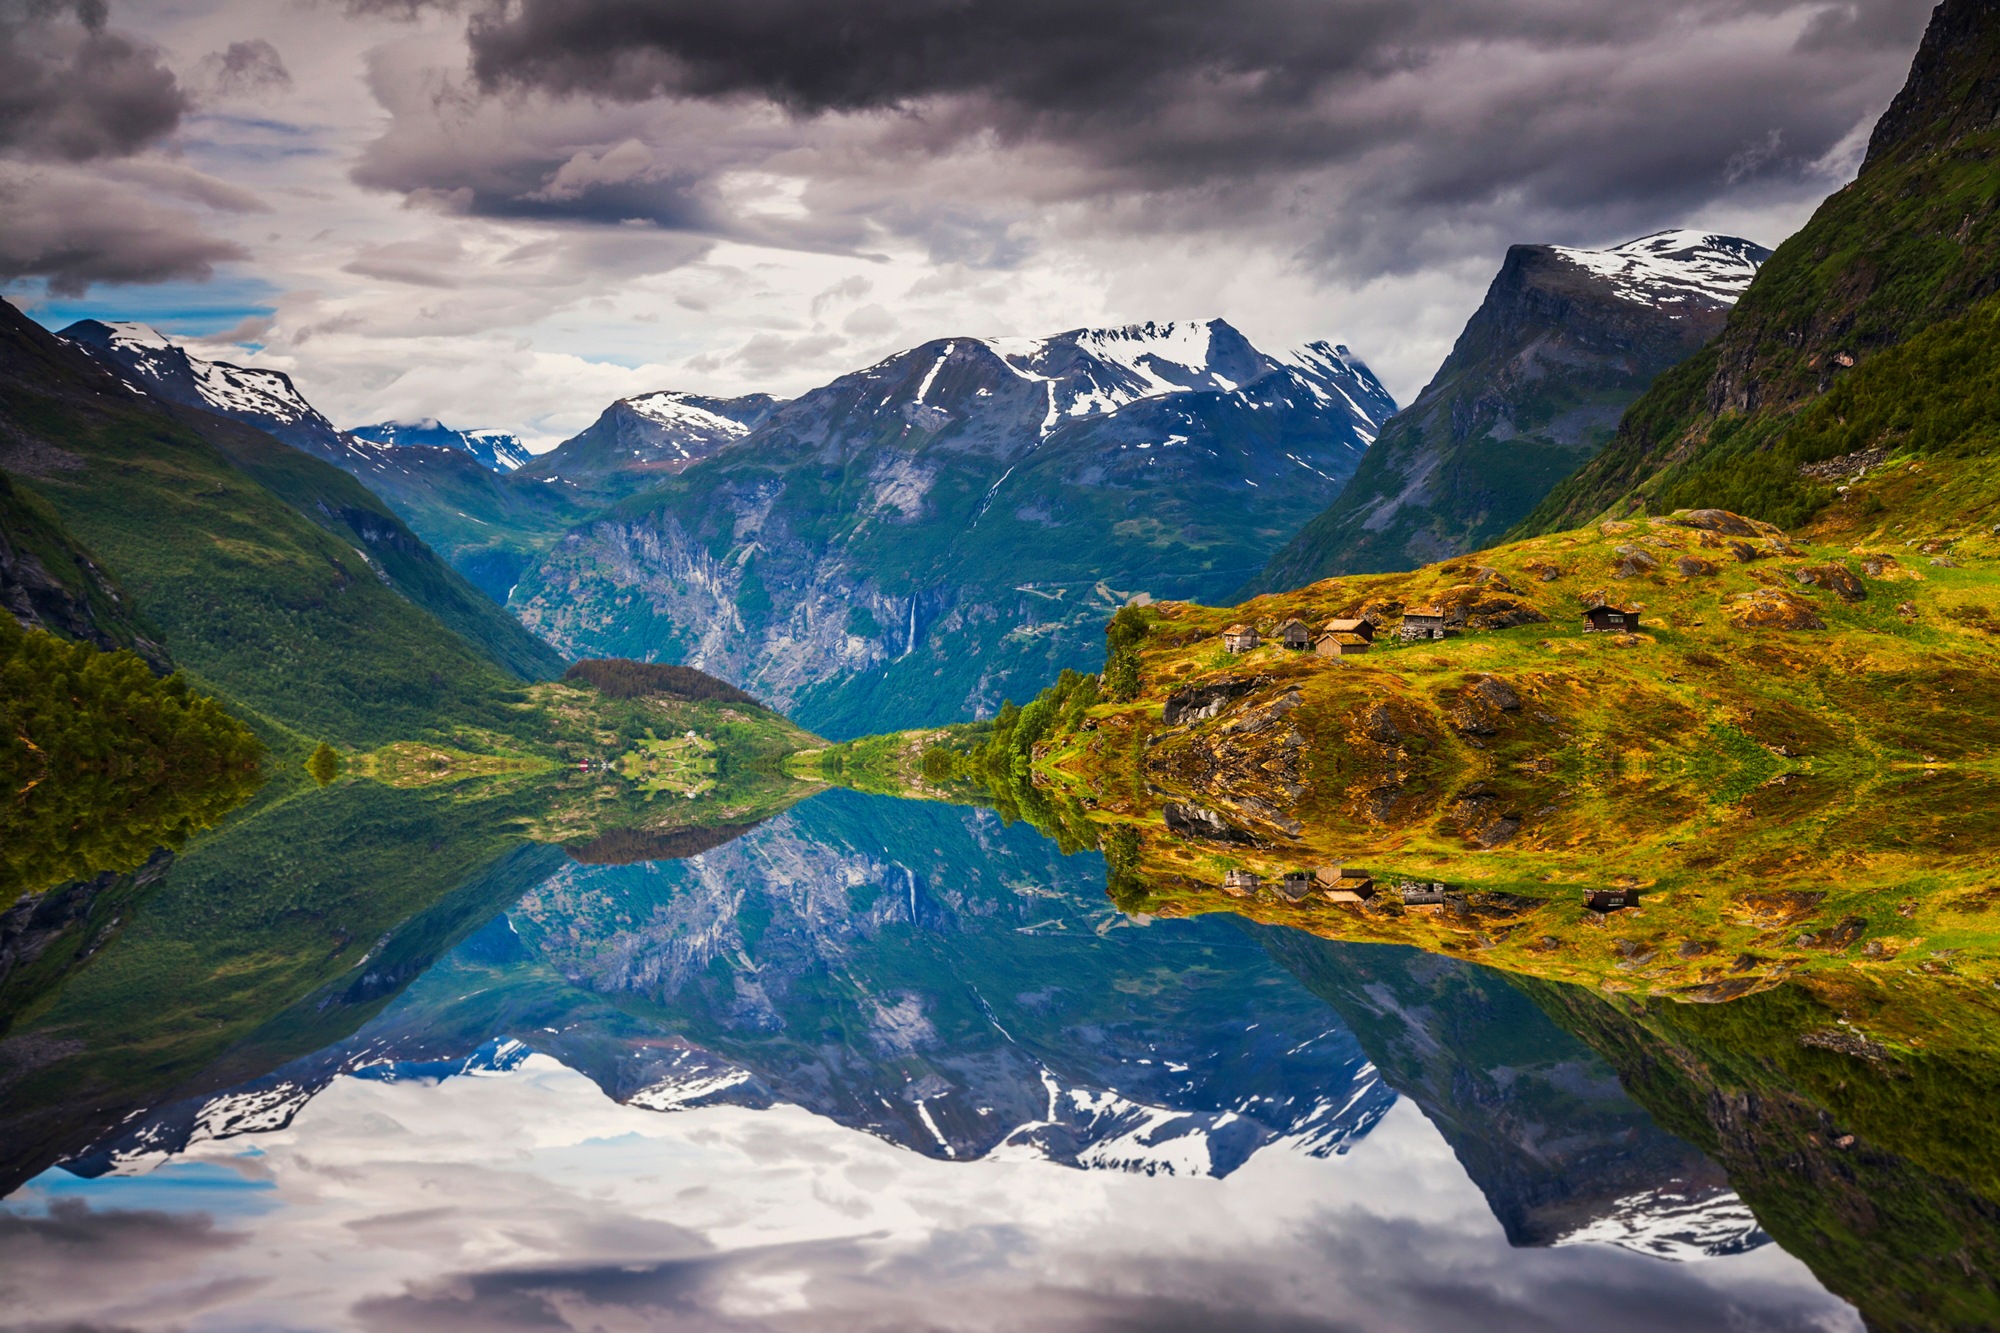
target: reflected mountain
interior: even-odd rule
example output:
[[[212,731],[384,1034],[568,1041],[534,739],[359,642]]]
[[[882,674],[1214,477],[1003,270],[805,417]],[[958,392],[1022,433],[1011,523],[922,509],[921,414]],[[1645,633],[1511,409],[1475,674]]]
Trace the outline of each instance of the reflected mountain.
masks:
[[[1763,1239],[1714,1166],[1623,1095],[1608,1066],[1491,972],[1406,950],[1358,949],[1220,918],[1143,923],[1109,907],[1100,857],[1064,854],[1024,824],[1005,826],[989,812],[830,792],[684,861],[588,866],[547,847],[518,847],[400,931],[362,970],[321,986],[242,1036],[149,1110],[66,1155],[68,1169],[86,1175],[143,1170],[193,1141],[277,1129],[336,1077],[431,1078],[510,1066],[532,1048],[584,1073],[617,1101],[665,1112],[694,1106],[795,1104],[937,1159],[1035,1157],[1089,1169],[1226,1176],[1259,1153],[1339,1154],[1370,1130],[1400,1093],[1411,1097],[1446,1136],[1517,1246],[1599,1239],[1670,1259],[1736,1252]],[[306,1052],[312,1034],[345,1034]],[[495,913],[469,929],[477,904]]]

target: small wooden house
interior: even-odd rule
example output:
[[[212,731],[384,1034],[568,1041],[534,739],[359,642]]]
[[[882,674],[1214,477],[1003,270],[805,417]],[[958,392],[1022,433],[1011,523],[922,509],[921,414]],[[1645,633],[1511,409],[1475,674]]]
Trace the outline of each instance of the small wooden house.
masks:
[[[1280,631],[1280,638],[1285,648],[1293,650],[1303,650],[1311,646],[1311,632],[1303,621],[1295,617],[1285,621]]]
[[[1290,902],[1296,903],[1304,901],[1313,888],[1313,876],[1305,870],[1287,871],[1273,886],[1279,894]]]
[[[1444,608],[1434,605],[1408,607],[1403,614],[1399,634],[1404,640],[1441,640],[1447,636],[1447,614]]]
[[[1322,628],[1322,634],[1354,635],[1366,642],[1372,642],[1375,635],[1375,626],[1373,622],[1363,617],[1355,618],[1337,618],[1329,620]]]
[[[1254,627],[1239,623],[1227,627],[1222,634],[1225,650],[1231,653],[1241,653],[1251,651],[1260,645],[1261,640]]]
[[[1321,636],[1314,646],[1318,655],[1325,657],[1342,657],[1363,654],[1369,651],[1371,644],[1351,636],[1343,636],[1329,633]]]
[[[1637,610],[1623,610],[1598,603],[1584,611],[1584,632],[1636,633],[1639,628],[1640,616]]]
[[[1245,897],[1255,893],[1262,884],[1262,877],[1254,871],[1239,869],[1231,869],[1225,873],[1222,889],[1233,896]]]
[[[1341,903],[1365,903],[1376,895],[1375,881],[1365,870],[1343,867],[1323,867],[1314,876],[1323,897],[1329,901]]]
[[[1436,882],[1405,882],[1398,883],[1398,894],[1405,907],[1437,909],[1445,905],[1447,885]]]
[[[1586,896],[1586,906],[1588,910],[1602,913],[1629,908],[1636,908],[1639,904],[1639,890],[1628,888],[1624,889],[1591,891]]]

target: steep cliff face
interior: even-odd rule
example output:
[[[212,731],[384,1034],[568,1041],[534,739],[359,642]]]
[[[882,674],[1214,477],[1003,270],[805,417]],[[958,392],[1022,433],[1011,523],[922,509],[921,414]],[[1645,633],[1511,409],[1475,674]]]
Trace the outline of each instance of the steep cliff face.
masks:
[[[1521,518],[1611,436],[1624,409],[1664,371],[1688,358],[1721,329],[1726,312],[1770,251],[1739,238],[1669,231],[1602,252],[1526,245],[1513,248],[1447,360],[1416,402],[1390,420],[1340,497],[1300,531],[1244,590],[1246,594],[1297,587],[1332,575],[1409,569],[1489,544]]]
[[[1007,693],[1024,695],[1063,666],[1095,666],[1103,618],[1131,595],[1216,596],[1238,585],[1306,517],[1334,495],[1394,404],[1351,353],[1322,344],[1285,359],[1262,354],[1226,323],[1076,331],[1048,340],[940,339],[788,402],[744,441],[565,537],[517,589],[512,604],[528,625],[571,653],[686,661],[744,685],[826,735],[879,729],[885,721],[926,723],[993,709]]]
[[[1905,87],[1877,126],[1860,176],[1825,201],[1805,227],[1781,246],[1751,284],[1713,344],[1660,380],[1626,415],[1613,442],[1551,494],[1517,529],[1523,535],[1574,526],[1614,505],[1662,510],[1684,504],[1724,507],[1795,527],[1836,496],[1830,480],[1800,470],[1839,456],[1854,443],[1828,432],[1799,432],[1823,397],[1866,370],[1869,362],[1924,332],[1966,317],[2000,290],[2000,126],[2000,11],[1981,0],[1948,0],[1936,10]],[[1992,367],[1957,358],[1913,378],[1949,378]],[[1900,445],[1907,431],[1863,443]]]

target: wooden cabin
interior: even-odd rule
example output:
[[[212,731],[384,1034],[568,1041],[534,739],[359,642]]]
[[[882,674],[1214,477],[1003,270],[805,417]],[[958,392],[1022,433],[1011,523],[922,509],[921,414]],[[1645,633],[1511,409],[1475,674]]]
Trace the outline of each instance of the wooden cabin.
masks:
[[[1304,901],[1312,890],[1314,879],[1312,874],[1304,870],[1287,871],[1273,886],[1279,894],[1290,902],[1296,903]]]
[[[1447,614],[1444,608],[1434,605],[1423,605],[1407,608],[1403,614],[1399,634],[1404,640],[1441,640],[1447,636]]]
[[[1355,635],[1366,642],[1372,642],[1376,631],[1374,623],[1364,617],[1331,619],[1323,625],[1321,634]]]
[[[1624,889],[1591,891],[1587,893],[1585,906],[1588,910],[1602,913],[1629,908],[1636,908],[1639,904],[1639,890],[1628,888]]]
[[[1442,907],[1446,901],[1447,885],[1436,882],[1405,882],[1398,883],[1398,894],[1405,907],[1436,910]]]
[[[1254,627],[1239,623],[1227,627],[1222,634],[1225,650],[1231,653],[1242,653],[1250,651],[1260,646],[1261,640]]]
[[[1636,633],[1639,629],[1640,615],[1638,611],[1621,609],[1601,604],[1588,608],[1584,613],[1584,632]]]
[[[1239,869],[1231,869],[1225,873],[1222,889],[1233,896],[1248,896],[1255,893],[1262,884],[1262,877],[1254,871]]]
[[[1311,646],[1311,632],[1303,621],[1295,617],[1285,621],[1280,630],[1280,640],[1285,648],[1293,650],[1303,650]]]
[[[1324,657],[1342,657],[1363,654],[1370,650],[1370,643],[1351,636],[1343,636],[1329,633],[1322,635],[1314,645],[1317,654]]]
[[[1344,867],[1323,867],[1314,876],[1323,897],[1329,901],[1340,903],[1366,903],[1376,895],[1376,888],[1372,876],[1364,870]]]

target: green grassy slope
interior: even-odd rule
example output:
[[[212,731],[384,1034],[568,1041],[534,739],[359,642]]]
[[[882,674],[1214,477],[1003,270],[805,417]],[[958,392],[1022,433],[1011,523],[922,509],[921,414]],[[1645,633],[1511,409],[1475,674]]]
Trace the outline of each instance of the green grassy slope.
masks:
[[[342,466],[394,509],[425,542],[495,603],[503,603],[524,572],[566,532],[596,513],[609,498],[585,493],[564,479],[496,473],[462,450],[425,446],[359,446],[343,459]]]
[[[1724,332],[1706,351],[1661,379],[1627,414],[1613,443],[1553,492],[1515,531],[1523,536],[1575,526],[1617,504],[1661,511],[1684,505],[1722,506],[1786,526],[1799,526],[1829,497],[1827,487],[1799,472],[1799,465],[1835,456],[1825,451],[1897,443],[1893,428],[1884,437],[1823,430],[1794,440],[1802,410],[1866,372],[1871,361],[1933,326],[1970,316],[2000,285],[2000,133],[1977,108],[2000,104],[2000,11],[1975,0],[1948,0],[1936,13],[1908,83],[1880,124],[1859,178],[1826,200],[1805,227],[1777,250],[1732,312]]]
[[[307,518],[199,435],[9,308],[0,305],[0,465],[47,503],[135,598],[197,688],[222,696],[286,728],[359,744],[424,733],[441,721],[490,716],[493,702],[516,683],[503,668],[439,619],[387,585],[355,547]],[[287,473],[291,461],[275,456],[259,466]]]
[[[511,673],[525,679],[550,679],[563,671],[564,660],[436,554],[384,502],[346,472],[280,442],[261,431],[223,417],[183,408],[176,411],[233,463],[294,509],[368,557],[371,567],[395,589],[476,646]]]
[[[0,472],[0,608],[24,624],[107,650],[132,649],[160,672],[171,666],[157,629],[146,623],[134,600],[63,526],[58,515],[30,491],[14,485],[5,472]]]

